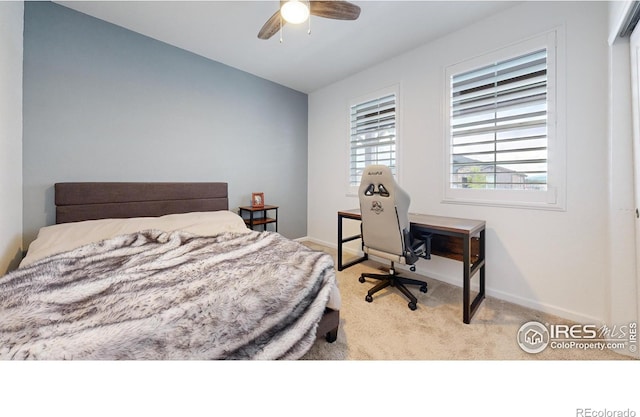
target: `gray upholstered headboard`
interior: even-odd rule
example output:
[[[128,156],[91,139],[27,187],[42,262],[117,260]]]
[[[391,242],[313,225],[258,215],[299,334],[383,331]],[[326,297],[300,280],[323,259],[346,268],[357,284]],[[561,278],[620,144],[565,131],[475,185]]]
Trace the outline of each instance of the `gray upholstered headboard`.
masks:
[[[55,184],[56,223],[61,223],[108,218],[152,217],[164,215],[197,211],[207,211],[228,210],[228,185],[224,182],[67,182]]]

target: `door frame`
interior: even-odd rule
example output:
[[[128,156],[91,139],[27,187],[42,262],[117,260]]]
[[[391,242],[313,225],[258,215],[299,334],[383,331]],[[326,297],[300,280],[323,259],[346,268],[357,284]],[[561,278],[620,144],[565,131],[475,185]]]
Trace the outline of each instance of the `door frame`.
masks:
[[[636,28],[632,33],[630,37],[629,49],[630,55],[631,89],[632,110],[631,115],[632,122],[633,146],[634,195],[635,237],[636,289],[636,327],[640,318],[640,28]],[[636,356],[640,356],[640,352],[636,352]]]

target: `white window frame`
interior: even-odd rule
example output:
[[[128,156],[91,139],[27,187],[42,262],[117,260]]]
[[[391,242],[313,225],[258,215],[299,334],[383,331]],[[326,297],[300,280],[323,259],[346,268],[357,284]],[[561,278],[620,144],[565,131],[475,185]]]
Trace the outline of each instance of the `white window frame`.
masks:
[[[564,60],[564,31],[560,27],[543,34],[475,58],[449,66],[445,70],[445,96],[444,121],[445,131],[444,180],[443,203],[500,206],[555,210],[566,210],[566,142],[564,130],[564,84],[565,65]],[[460,188],[451,188],[451,82],[452,76],[481,68],[494,63],[510,59],[547,48],[547,190],[511,190]]]
[[[346,196],[357,196],[359,185],[351,185],[351,107],[381,98],[392,94],[395,95],[395,169],[394,175],[397,182],[400,183],[400,151],[401,115],[400,92],[400,85],[396,84],[368,94],[354,98],[349,100],[346,113],[348,130],[346,148],[347,161],[346,164]]]

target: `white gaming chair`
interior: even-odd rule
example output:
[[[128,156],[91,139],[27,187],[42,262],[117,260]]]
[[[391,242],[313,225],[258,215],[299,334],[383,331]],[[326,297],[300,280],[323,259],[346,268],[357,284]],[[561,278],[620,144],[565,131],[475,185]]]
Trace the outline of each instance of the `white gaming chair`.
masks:
[[[428,288],[426,282],[398,276],[394,267],[395,263],[412,265],[411,271],[415,270],[415,262],[421,257],[428,258],[425,242],[411,237],[408,215],[410,197],[395,181],[389,167],[381,165],[372,165],[365,168],[362,176],[358,194],[360,203],[363,250],[366,254],[385,259],[391,261],[391,266],[388,274],[379,274],[363,273],[358,280],[363,284],[368,277],[382,281],[369,290],[365,300],[369,302],[373,301],[372,295],[377,292],[389,286],[395,287],[410,300],[408,305],[411,310],[417,309],[417,298],[406,288],[405,284],[420,286],[420,291],[426,293]]]

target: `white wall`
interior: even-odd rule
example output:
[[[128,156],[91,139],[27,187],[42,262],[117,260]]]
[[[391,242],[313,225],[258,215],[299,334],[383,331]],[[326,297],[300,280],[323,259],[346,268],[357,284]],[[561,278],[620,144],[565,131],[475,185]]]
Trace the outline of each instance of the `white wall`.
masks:
[[[450,216],[483,219],[487,221],[487,291],[489,295],[583,322],[607,321],[609,313],[608,169],[607,118],[608,57],[607,36],[608,12],[606,2],[529,2],[514,7],[473,25],[312,93],[309,98],[309,169],[308,234],[311,239],[336,245],[336,210],[357,207],[357,198],[346,195],[344,186],[347,166],[348,100],[393,84],[400,83],[400,183],[412,196],[411,211]],[[443,135],[444,71],[447,66],[517,42],[560,26],[565,33],[566,47],[565,125],[567,148],[567,211],[552,211],[443,204]],[[453,261],[420,260],[417,269],[428,276],[461,285],[461,266]]]
[[[23,2],[0,2],[0,275],[4,274],[8,269],[16,266],[22,254],[22,118],[22,79],[23,45]]]

